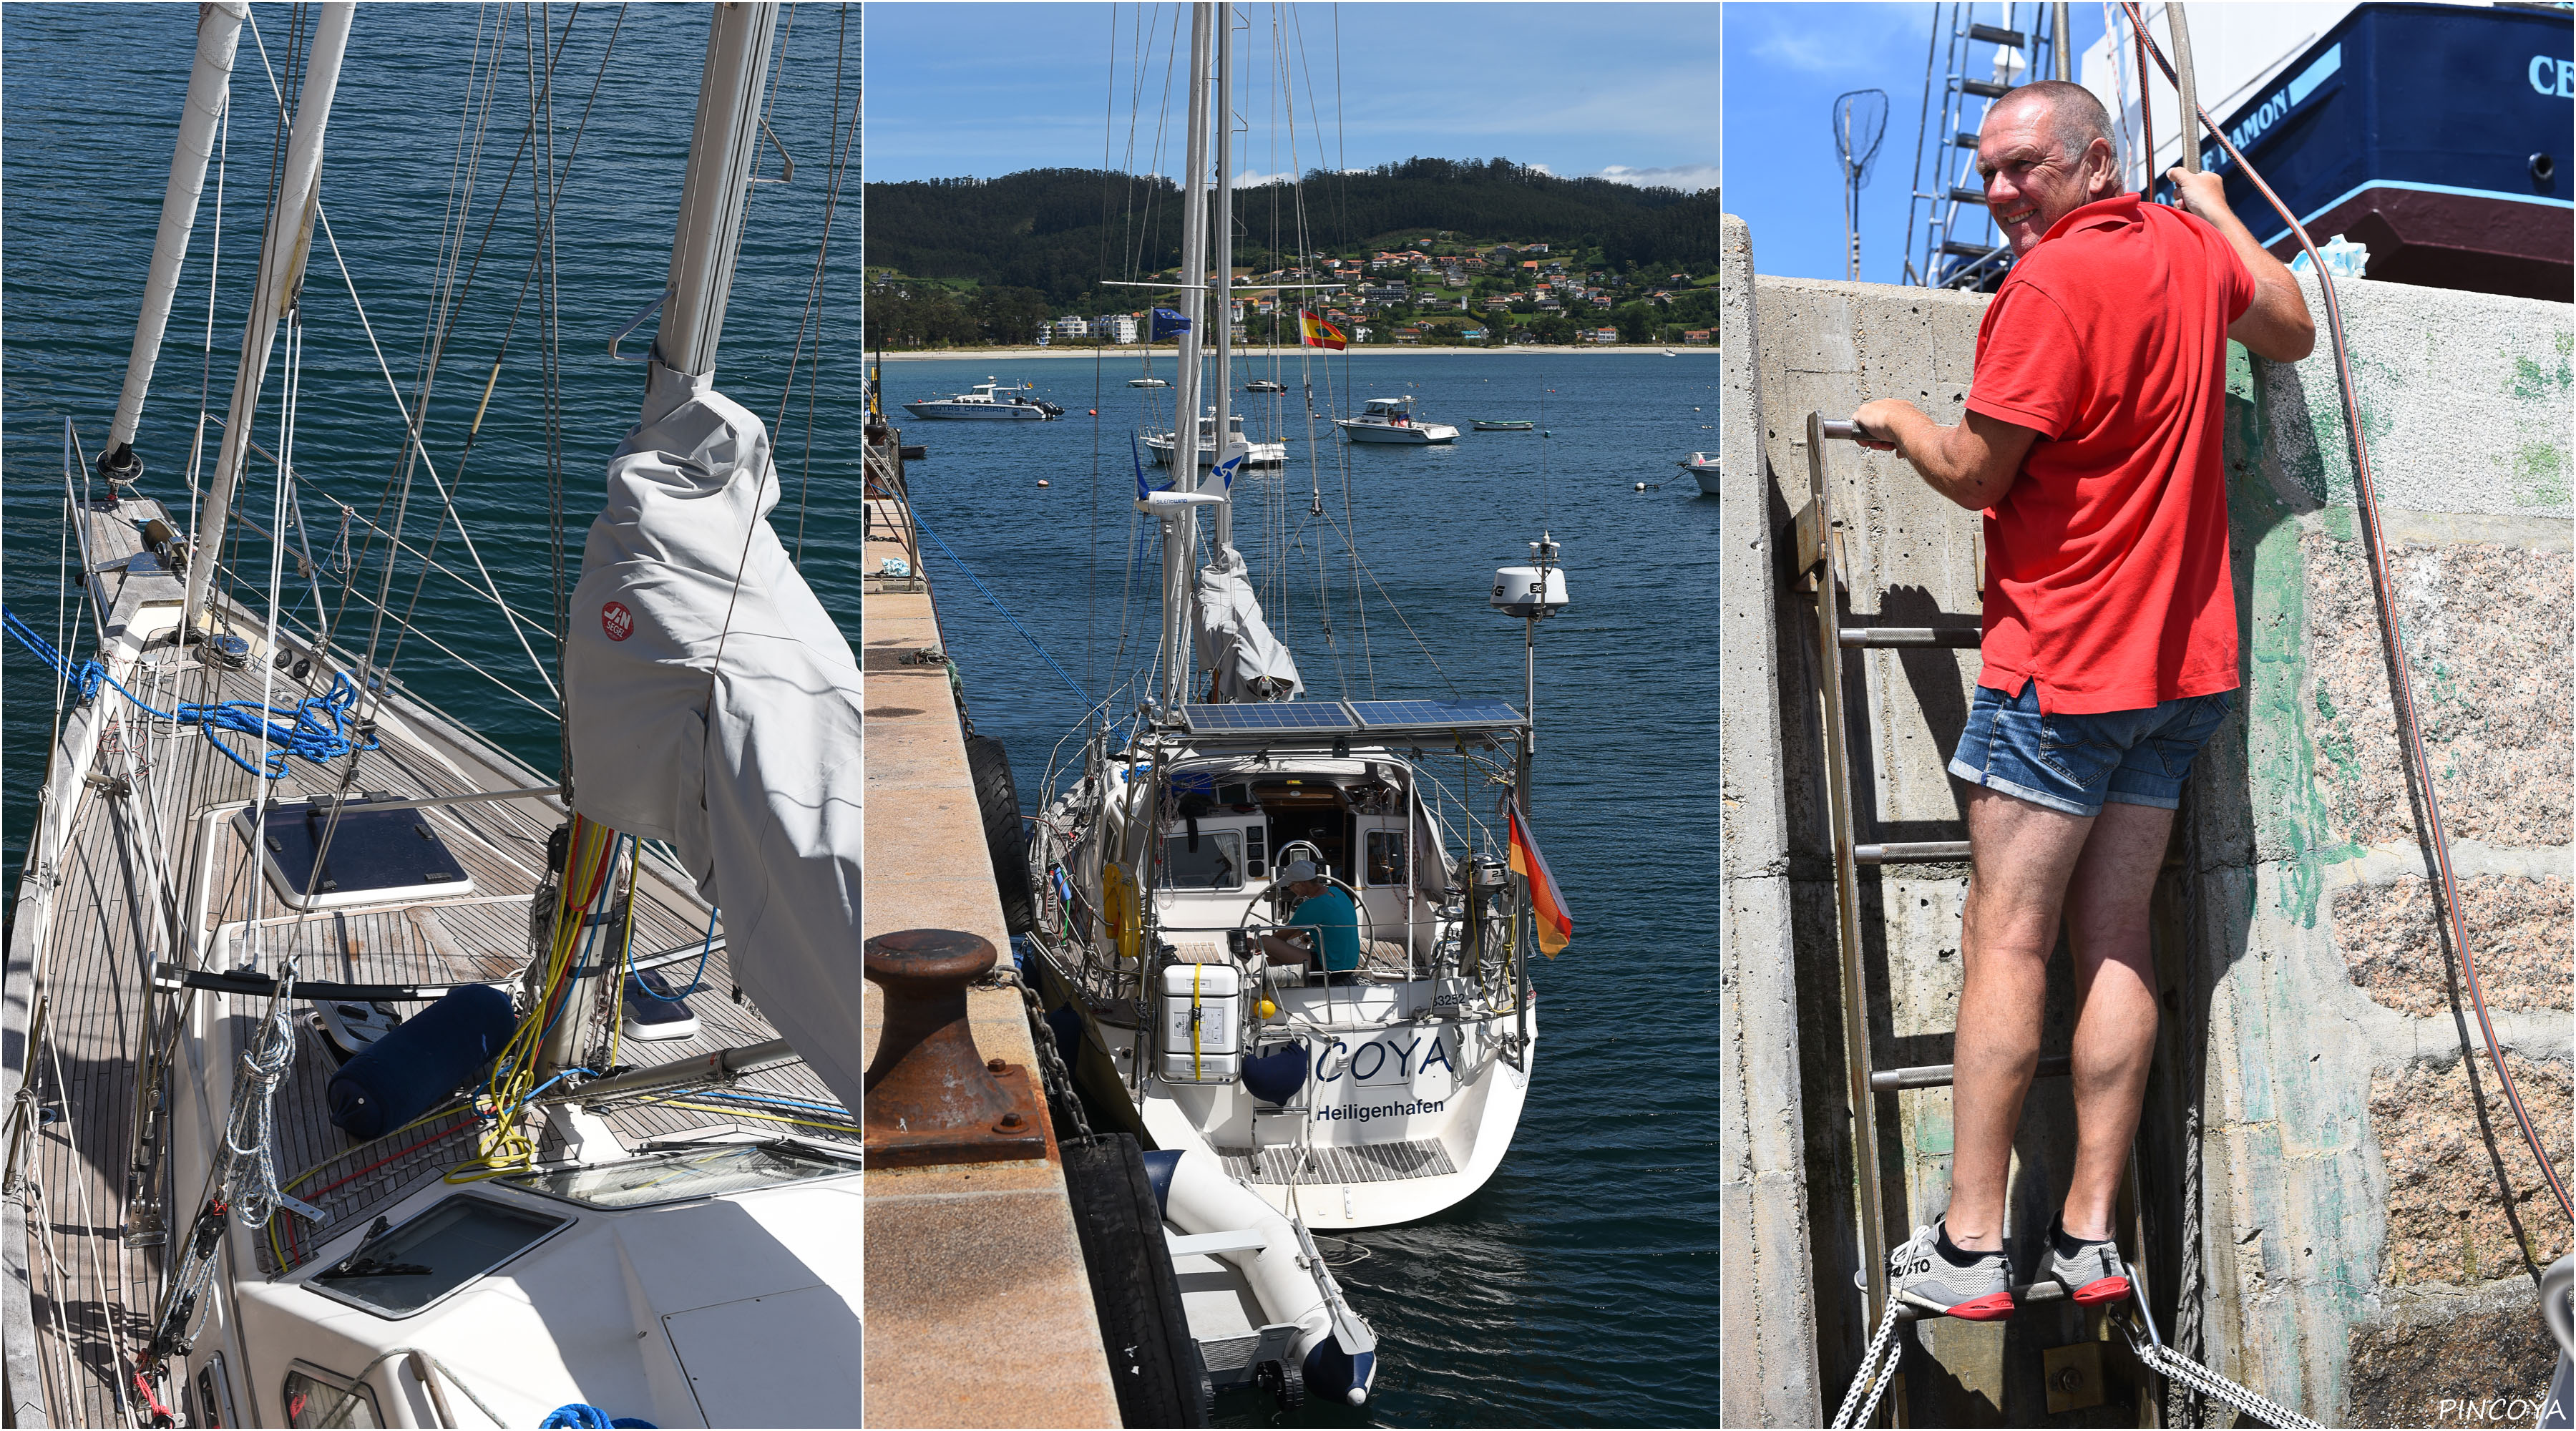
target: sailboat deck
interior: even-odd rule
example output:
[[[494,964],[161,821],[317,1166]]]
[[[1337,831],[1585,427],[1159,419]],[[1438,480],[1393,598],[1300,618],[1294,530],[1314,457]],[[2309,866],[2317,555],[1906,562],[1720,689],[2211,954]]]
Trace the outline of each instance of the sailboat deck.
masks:
[[[394,901],[297,915],[269,889],[224,804],[249,798],[254,781],[193,727],[144,718],[111,687],[67,719],[49,797],[73,803],[53,871],[32,854],[11,945],[13,1046],[23,1077],[9,1165],[27,1224],[28,1300],[48,1414],[55,1425],[136,1425],[148,1417],[131,1380],[136,1358],[150,1339],[166,1254],[150,1201],[166,1197],[170,1236],[181,1241],[208,1189],[150,1186],[131,1175],[138,1066],[179,1000],[204,998],[246,1030],[268,1011],[268,999],[200,992],[153,995],[156,965],[185,963],[191,941],[168,932],[198,917],[208,967],[277,973],[291,952],[301,979],[372,984],[515,983],[528,958],[528,911],[560,813],[548,796],[524,796],[427,807],[425,813],[473,883],[460,898]],[[296,1011],[301,1046],[277,1097],[272,1151],[281,1184],[332,1215],[321,1237],[335,1237],[437,1179],[475,1151],[473,1117],[448,1117],[368,1145],[330,1125],[324,1091],[337,1064],[309,1004]],[[544,780],[427,707],[397,694],[347,789],[405,799],[524,789]],[[700,1026],[691,1038],[619,1043],[614,1063],[639,1067],[778,1037],[754,1005],[734,997],[728,952],[718,940],[689,1005]],[[259,700],[265,673],[279,702],[319,691],[329,678],[318,660],[307,684],[270,671],[255,647],[247,669],[221,670],[164,646],[125,682],[163,711],[179,700]],[[698,948],[710,933],[709,912],[681,875],[648,852],[635,878],[633,954]],[[770,1123],[677,1094],[599,1112],[623,1143],[720,1125],[838,1137],[838,1128]],[[738,1089],[837,1108],[837,1100],[801,1063],[747,1076]],[[312,1226],[282,1213],[263,1242],[257,1276],[309,1259],[318,1250]],[[274,798],[344,789],[340,774],[296,759]],[[698,965],[693,959],[667,969],[682,989]]]

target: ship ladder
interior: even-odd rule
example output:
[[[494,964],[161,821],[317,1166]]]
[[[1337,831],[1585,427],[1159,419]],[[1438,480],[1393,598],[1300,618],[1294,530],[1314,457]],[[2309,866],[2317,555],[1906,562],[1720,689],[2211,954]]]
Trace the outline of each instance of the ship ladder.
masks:
[[[1928,1225],[1891,1250],[1885,1227],[1875,1099],[1884,1094],[1951,1086],[1952,1064],[1877,1069],[1871,1050],[1868,983],[1860,928],[1859,867],[1966,862],[1971,854],[1966,840],[1861,843],[1857,836],[1841,654],[1847,650],[1978,648],[1982,622],[1961,613],[1933,613],[1931,625],[1884,626],[1855,612],[1847,624],[1839,607],[1849,584],[1825,478],[1824,445],[1828,440],[1857,440],[1855,425],[1811,412],[1806,419],[1810,498],[1795,518],[1798,577],[1815,599],[1819,687],[1837,898],[1835,919],[1840,947],[1844,1047],[1850,1104],[1863,1271],[1856,1276],[1878,1318],[1859,1370],[1833,1422],[1836,1427],[1867,1425],[1894,1379],[1903,1349],[1894,1337],[1897,1326],[1931,1314],[1892,1301],[1890,1278],[1903,1257],[1936,1236]],[[2121,1327],[2140,1366],[2277,1427],[2303,1427],[2315,1424],[2198,1364],[2164,1344],[2145,1299],[2143,1223],[2133,1216],[2126,1227],[2135,1316],[2120,1314]],[[2012,1287],[2016,1307],[2057,1300],[2067,1294],[2054,1280]],[[2131,1210],[2142,1208],[2133,1149],[2119,1200]],[[2072,1073],[2069,1054],[2040,1057],[2036,1077],[2064,1077]],[[1977,588],[1985,585],[1981,536]]]

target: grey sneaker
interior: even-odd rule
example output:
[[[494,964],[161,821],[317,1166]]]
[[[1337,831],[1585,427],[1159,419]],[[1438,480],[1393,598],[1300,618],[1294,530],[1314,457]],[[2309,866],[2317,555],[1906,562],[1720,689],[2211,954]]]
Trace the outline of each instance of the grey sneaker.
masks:
[[[2059,1282],[2077,1304],[2088,1306],[2125,1300],[2132,1290],[2127,1271],[2113,1241],[2088,1241],[2072,1239],[2063,1229],[2062,1218],[2053,1221],[2048,1236],[2048,1249],[2041,1275]]]
[[[1938,1246],[1946,1240],[1946,1231],[1937,1224],[1923,1228],[1891,1257],[1892,1296],[1916,1308],[1971,1321],[2005,1320],[2015,1309],[2010,1291],[2007,1260],[2002,1251],[1958,1253],[1973,1259],[1967,1266],[1955,1265]]]

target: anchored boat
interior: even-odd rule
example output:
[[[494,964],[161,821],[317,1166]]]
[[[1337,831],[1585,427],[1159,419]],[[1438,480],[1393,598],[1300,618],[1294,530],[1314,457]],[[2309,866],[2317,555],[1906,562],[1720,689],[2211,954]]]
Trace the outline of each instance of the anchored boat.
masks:
[[[943,399],[928,399],[902,404],[906,411],[927,419],[1001,421],[1044,421],[1061,417],[1062,407],[1033,397],[1027,385],[1003,385],[993,378],[973,386],[970,392]]]
[[[1453,425],[1423,422],[1415,418],[1411,409],[1413,398],[1409,396],[1368,399],[1359,417],[1334,419],[1335,424],[1350,442],[1408,445],[1448,444],[1455,441],[1460,431]]]
[[[1241,452],[1241,467],[1248,469],[1277,469],[1286,465],[1286,444],[1282,442],[1246,442],[1243,433],[1243,417],[1239,412],[1228,416],[1229,448]],[[1197,459],[1202,466],[1216,462],[1219,445],[1215,440],[1214,412],[1211,408],[1204,411],[1200,420]],[[1173,431],[1146,432],[1141,439],[1159,465],[1171,466],[1177,444]]]

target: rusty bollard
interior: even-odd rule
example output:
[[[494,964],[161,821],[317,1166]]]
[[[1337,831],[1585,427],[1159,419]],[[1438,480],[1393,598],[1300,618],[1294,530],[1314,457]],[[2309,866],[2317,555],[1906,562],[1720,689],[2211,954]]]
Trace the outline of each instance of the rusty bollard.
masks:
[[[1025,1068],[982,1058],[968,1023],[967,988],[994,967],[998,957],[992,943],[968,932],[916,928],[880,935],[864,943],[865,976],[884,991],[884,1020],[878,1049],[863,1079],[863,1116],[868,1160],[873,1167],[895,1167],[1045,1157],[1044,1113]]]

